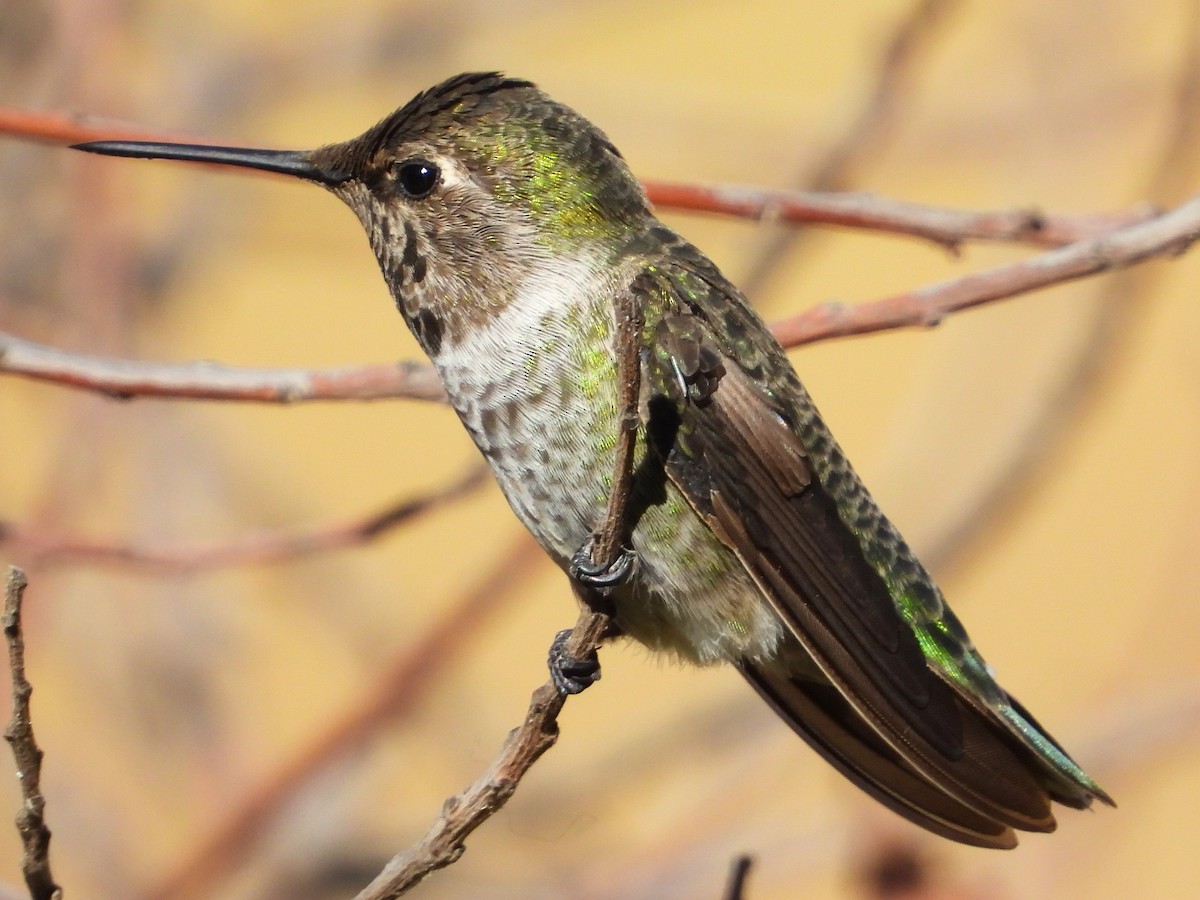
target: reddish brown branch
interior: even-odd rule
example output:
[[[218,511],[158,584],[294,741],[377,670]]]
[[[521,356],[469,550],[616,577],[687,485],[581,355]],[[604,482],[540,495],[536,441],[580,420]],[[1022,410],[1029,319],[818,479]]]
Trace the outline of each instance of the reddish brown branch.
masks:
[[[43,753],[36,743],[32,728],[30,705],[32,687],[25,677],[24,642],[21,626],[21,604],[27,583],[23,572],[15,567],[9,567],[2,621],[7,645],[13,695],[13,716],[3,735],[12,747],[23,804],[15,822],[23,844],[22,870],[32,900],[60,900],[62,891],[53,878],[49,864],[48,849],[51,834],[44,820],[45,800],[39,788]]]
[[[921,205],[861,194],[772,190],[750,187],[697,185],[647,179],[643,184],[651,201],[663,209],[710,213],[741,218],[852,227],[921,238],[953,249],[967,241],[997,241],[1049,246],[1059,246],[1092,237],[1109,230],[1151,217],[1155,210],[1146,206],[1123,212],[1079,215],[1046,214],[1032,209],[974,212]],[[0,107],[0,134],[55,144],[69,144],[95,140],[135,140],[205,142],[193,136],[57,112]],[[237,169],[238,174],[269,174],[250,169]]]
[[[655,204],[666,209],[723,214],[748,219],[850,227],[918,237],[956,250],[967,241],[1007,242],[1056,247],[1098,236],[1121,227],[1152,219],[1159,210],[1147,204],[1127,211],[1086,215],[1053,215],[1032,208],[990,211],[971,211],[921,205],[865,193],[780,190],[733,186],[711,186],[666,182],[646,182],[647,193]]]
[[[784,347],[795,347],[827,339],[911,327],[935,327],[948,315],[976,306],[1107,271],[1124,268],[1156,256],[1168,257],[1185,253],[1200,236],[1200,197],[1196,197],[1150,221],[1123,228],[1102,237],[1072,245],[1027,259],[867,303],[849,307],[828,303],[772,325],[774,333]]]
[[[0,133],[23,139],[44,142],[59,145],[66,145],[100,139],[106,136],[128,140],[185,141],[190,139],[185,136],[80,114],[48,110],[33,110],[0,106]]]
[[[410,362],[324,369],[261,369],[233,367],[211,362],[160,364],[71,353],[0,333],[0,371],[36,380],[94,391],[119,399],[139,397],[224,400],[273,403],[344,399],[367,400],[405,398],[445,402],[445,393],[435,372],[428,366]]]
[[[122,543],[77,537],[43,535],[26,526],[0,522],[0,542],[13,551],[35,560],[81,564],[117,564],[134,566],[141,570],[160,574],[179,575],[240,565],[279,562],[297,557],[366,543],[414,518],[455,500],[474,490],[486,482],[488,469],[477,464],[455,481],[445,486],[394,504],[373,514],[294,534],[270,532],[218,543],[166,548],[141,548]]]

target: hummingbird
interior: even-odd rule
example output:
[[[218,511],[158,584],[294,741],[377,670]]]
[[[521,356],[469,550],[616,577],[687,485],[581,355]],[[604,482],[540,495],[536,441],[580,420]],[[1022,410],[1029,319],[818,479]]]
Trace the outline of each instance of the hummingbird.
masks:
[[[493,72],[460,74],[426,90],[360,136],[304,152],[145,142],[90,142],[77,149],[109,155],[216,163],[288,174],[325,187],[348,205],[360,220],[400,313],[439,374],[451,404],[486,460],[513,511],[555,563],[575,577],[593,576],[608,587],[615,630],[650,648],[699,665],[731,663],[783,720],[850,781],[899,815],[942,837],[985,848],[1013,848],[1016,830],[1051,832],[1056,826],[1051,801],[1079,809],[1111,800],[1019,702],[1001,687],[925,568],[873,500],[822,419],[784,352],[743,295],[703,253],[658,220],[625,159],[600,128],[526,81]],[[624,302],[637,309],[638,416],[623,565],[613,573],[590,572],[579,561],[605,516],[622,413],[619,402],[617,309]],[[568,667],[555,676],[564,693],[581,689]]]

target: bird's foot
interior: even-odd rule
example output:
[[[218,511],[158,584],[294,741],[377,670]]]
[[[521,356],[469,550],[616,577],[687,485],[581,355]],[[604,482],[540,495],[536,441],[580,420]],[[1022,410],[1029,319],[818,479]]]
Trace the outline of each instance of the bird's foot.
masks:
[[[568,648],[568,642],[573,630],[567,629],[557,633],[551,645],[548,656],[548,663],[552,682],[561,695],[569,695],[578,694],[598,680],[601,674],[598,656],[594,651],[586,657],[578,657],[571,654]]]
[[[595,536],[588,538],[575,552],[572,556],[568,572],[571,578],[582,586],[601,592],[607,592],[628,582],[636,570],[638,559],[637,552],[628,548],[622,548],[619,556],[611,563],[597,566],[592,557]]]

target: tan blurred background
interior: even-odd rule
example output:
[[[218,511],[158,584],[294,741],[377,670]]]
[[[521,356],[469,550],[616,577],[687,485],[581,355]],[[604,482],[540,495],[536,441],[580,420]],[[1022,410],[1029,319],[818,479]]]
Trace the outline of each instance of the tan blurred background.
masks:
[[[730,671],[686,671],[627,644],[605,650],[603,682],[565,708],[562,738],[456,864],[419,887],[417,897],[716,898],[736,853],[754,854],[750,898],[884,896],[879,871],[906,873],[914,896],[1001,898],[1189,897],[1200,883],[1200,560],[1199,254],[953,317],[939,329],[836,342],[793,353],[795,365],[876,496],[923,554],[1001,678],[1120,802],[1119,810],[1062,811],[1057,835],[1026,837],[1014,853],[976,851],[925,836],[866,799],[795,739]],[[487,765],[545,673],[545,650],[554,631],[575,621],[566,580],[546,563],[515,563],[492,612],[451,647],[413,708],[334,755],[311,750],[380,689],[380,676],[526,541],[491,482],[471,496],[358,549],[172,577],[137,567],[45,558],[18,541],[0,545],[0,560],[28,566],[27,642],[55,871],[71,897],[138,898],[170,878],[300,753],[325,759],[271,818],[211,864],[228,868],[196,897],[348,897]],[[498,68],[532,80],[602,125],[641,176],[782,187],[806,185],[849,133],[873,90],[882,52],[913,0],[728,2],[358,2],[10,0],[0,11],[0,103],[98,114],[232,142],[300,148],[354,135],[420,90],[457,71]],[[418,350],[395,312],[355,219],[332,198],[311,187],[171,165],[85,158],[51,146],[0,141],[0,326],[62,349],[150,360],[315,367],[416,357]],[[965,207],[1092,211],[1182,200],[1200,187],[1200,147],[1181,131],[1200,111],[1178,99],[1199,40],[1193,1],[943,2],[944,16],[920,32],[887,119],[852,142],[841,183],[901,199]],[[411,402],[262,405],[108,399],[9,378],[0,381],[0,517],[49,539],[79,534],[145,548],[178,547],[346,520],[453,481],[478,455],[446,408]],[[776,229],[716,218],[667,214],[774,318],[830,299],[858,302],[1031,254],[1027,248],[970,246],[959,259],[919,242],[833,229],[810,233],[763,268]],[[19,884],[17,835],[0,827],[0,881]],[[0,817],[19,808],[15,778],[0,778]]]

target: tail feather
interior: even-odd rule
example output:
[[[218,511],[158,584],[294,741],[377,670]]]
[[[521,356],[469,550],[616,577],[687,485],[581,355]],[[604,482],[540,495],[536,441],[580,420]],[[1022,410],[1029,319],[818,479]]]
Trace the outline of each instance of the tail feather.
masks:
[[[1064,805],[1077,809],[1088,809],[1095,798],[1109,806],[1116,807],[1115,801],[1073,761],[1063,748],[1016,699],[1008,695],[1009,709],[1002,711],[1005,726],[1011,729],[1017,729],[1023,745],[1029,755],[1041,761],[1045,777],[1044,784],[1052,799]]]
[[[1012,826],[976,809],[920,773],[869,726],[831,683],[793,677],[744,660],[738,666],[743,675],[780,716],[826,760],[872,797],[908,820],[936,834],[969,845],[997,849],[1010,849],[1018,843]],[[964,706],[965,723],[971,738],[965,751],[986,764],[989,755],[1011,759],[1011,743],[984,723],[971,709]],[[1048,810],[1052,793],[1045,794],[1046,815],[1039,820],[1020,819],[1019,827],[1026,830],[1053,831],[1056,822]]]

